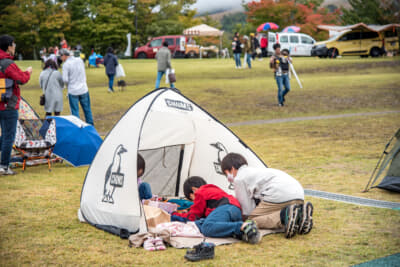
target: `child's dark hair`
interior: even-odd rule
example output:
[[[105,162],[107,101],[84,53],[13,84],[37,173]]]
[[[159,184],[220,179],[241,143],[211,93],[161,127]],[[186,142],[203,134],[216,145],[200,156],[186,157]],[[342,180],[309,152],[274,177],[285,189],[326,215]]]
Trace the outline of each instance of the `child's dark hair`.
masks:
[[[207,182],[201,177],[197,176],[194,176],[187,178],[183,186],[184,194],[187,199],[190,199],[190,194],[195,192],[192,191],[192,187],[200,188],[202,186],[207,184]]]
[[[137,154],[137,172],[142,169],[143,170],[142,174],[144,174],[145,170],[145,162],[143,158],[140,154]]]
[[[277,43],[273,45],[273,48],[274,50],[281,47],[282,46],[278,43]]]
[[[169,45],[167,41],[165,41],[161,44],[165,47],[169,47],[167,46]]]
[[[221,163],[221,168],[223,173],[225,173],[225,171],[230,171],[232,168],[233,166],[237,171],[242,165],[246,165],[248,164],[246,160],[242,155],[235,153],[228,153],[223,159]]]
[[[48,68],[52,68],[50,69],[57,70],[58,68],[56,62],[55,63],[52,59],[48,59],[45,63],[43,70],[47,69]]]

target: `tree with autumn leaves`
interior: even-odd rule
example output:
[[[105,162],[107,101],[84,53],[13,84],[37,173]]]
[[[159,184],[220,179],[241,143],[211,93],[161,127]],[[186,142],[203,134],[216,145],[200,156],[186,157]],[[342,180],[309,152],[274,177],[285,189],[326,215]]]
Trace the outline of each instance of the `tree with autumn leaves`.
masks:
[[[281,30],[287,26],[295,25],[301,28],[301,32],[309,35],[318,40],[326,39],[328,37],[328,33],[324,31],[318,31],[316,26],[323,24],[338,24],[340,13],[340,9],[333,12],[329,12],[328,9],[315,6],[315,1],[296,1],[282,0],[278,1],[270,0],[261,0],[259,1],[253,1],[248,3],[245,7],[248,18],[248,22],[252,24],[256,28],[261,24],[267,22],[273,22],[279,25]]]

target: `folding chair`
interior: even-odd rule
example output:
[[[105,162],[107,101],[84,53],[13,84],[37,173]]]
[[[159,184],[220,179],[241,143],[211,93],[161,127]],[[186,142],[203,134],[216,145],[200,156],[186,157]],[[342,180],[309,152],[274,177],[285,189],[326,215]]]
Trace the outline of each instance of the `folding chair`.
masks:
[[[49,171],[51,171],[51,163],[50,159],[53,150],[56,143],[56,127],[55,120],[50,118],[45,120],[31,119],[24,120],[20,118],[17,123],[17,127],[16,136],[14,144],[14,148],[21,153],[23,159],[23,163],[22,168],[24,172],[26,167],[26,163],[28,160],[43,159],[47,159],[48,167]]]

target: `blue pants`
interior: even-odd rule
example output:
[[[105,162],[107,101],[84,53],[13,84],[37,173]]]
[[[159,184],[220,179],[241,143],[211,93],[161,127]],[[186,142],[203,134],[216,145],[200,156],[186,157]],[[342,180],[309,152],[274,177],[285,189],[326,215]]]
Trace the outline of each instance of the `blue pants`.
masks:
[[[109,79],[109,88],[113,91],[114,91],[113,87],[114,79],[115,74],[109,75],[111,74],[107,74],[107,75]]]
[[[158,71],[157,73],[157,77],[156,81],[155,88],[159,88],[160,86],[161,79],[162,77],[165,73],[165,71]],[[170,83],[170,87],[173,88],[174,88],[174,84],[172,83]]]
[[[8,168],[10,162],[12,147],[13,146],[16,132],[16,128],[18,117],[18,110],[4,110],[0,112],[0,118],[1,134],[0,139],[1,161],[1,167]]]
[[[251,68],[251,55],[247,53],[245,55],[247,64],[249,69]]]
[[[94,125],[93,120],[91,109],[89,92],[86,93],[81,95],[74,95],[68,94],[70,107],[72,115],[76,116],[76,117],[80,118],[79,113],[79,102],[84,112],[86,122],[89,124]]]
[[[283,74],[280,76],[276,76],[276,80],[278,87],[278,102],[279,104],[283,104],[285,95],[290,91],[290,83],[289,79],[288,74]],[[283,91],[283,87],[285,88]]]
[[[242,218],[241,210],[235,206],[230,204],[226,204],[218,207],[213,211],[205,218],[195,221],[196,224],[200,230],[203,235],[209,237],[241,237],[241,231],[240,229],[243,223]]]
[[[236,67],[241,67],[241,58],[240,60],[241,53],[234,53],[234,56]]]
[[[139,186],[138,191],[139,189],[139,194],[140,200],[147,199],[153,198],[152,197],[152,193],[151,188],[149,184],[145,182],[142,182]]]

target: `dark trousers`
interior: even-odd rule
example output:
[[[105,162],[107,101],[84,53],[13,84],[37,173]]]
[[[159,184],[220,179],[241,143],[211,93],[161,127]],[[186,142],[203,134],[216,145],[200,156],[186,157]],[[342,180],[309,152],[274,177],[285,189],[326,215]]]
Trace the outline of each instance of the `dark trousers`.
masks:
[[[1,135],[0,139],[1,159],[1,167],[8,168],[10,161],[12,148],[14,143],[16,131],[16,127],[18,118],[18,110],[4,110],[0,112],[0,117]]]

